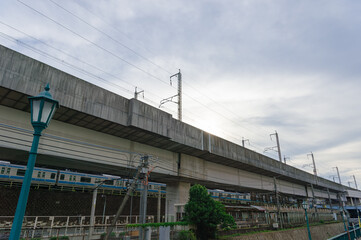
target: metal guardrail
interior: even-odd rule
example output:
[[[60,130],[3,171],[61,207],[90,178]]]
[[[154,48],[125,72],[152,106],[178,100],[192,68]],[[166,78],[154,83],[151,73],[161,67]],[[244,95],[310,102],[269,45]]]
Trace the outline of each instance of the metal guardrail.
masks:
[[[349,228],[349,232],[350,233],[346,232],[343,233],[328,239],[329,240],[351,240],[349,239],[353,240],[361,238],[361,228],[357,225],[353,227],[351,227]],[[348,235],[348,234],[350,234],[350,239]]]

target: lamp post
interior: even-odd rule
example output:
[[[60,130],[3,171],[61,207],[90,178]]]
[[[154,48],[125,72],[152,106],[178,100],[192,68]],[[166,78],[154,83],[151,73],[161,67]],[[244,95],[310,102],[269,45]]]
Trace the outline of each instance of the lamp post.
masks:
[[[308,203],[305,201],[303,201],[302,206],[305,211],[305,216],[307,225],[308,235],[309,240],[313,240],[312,239],[310,231],[308,217],[307,213]]]
[[[58,101],[54,100],[49,92],[49,84],[47,84],[44,91],[38,95],[34,97],[29,97],[29,100],[31,108],[31,123],[34,129],[34,134],[32,145],[29,153],[28,162],[17,206],[10,235],[10,240],[18,240],[20,237],[21,229],[25,212],[30,188],[33,171],[35,164],[37,153],[39,141],[42,132],[48,125],[56,110],[59,106]]]

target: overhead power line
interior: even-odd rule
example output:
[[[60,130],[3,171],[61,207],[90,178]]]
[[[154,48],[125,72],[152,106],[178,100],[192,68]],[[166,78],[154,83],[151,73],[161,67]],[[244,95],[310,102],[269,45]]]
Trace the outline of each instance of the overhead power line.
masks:
[[[116,58],[120,60],[138,70],[149,76],[162,82],[168,85],[168,83],[154,75],[139,67],[123,58],[109,50],[92,41],[78,33],[74,31],[62,24],[50,17],[25,3],[20,0],[16,0],[22,4],[35,12],[51,21],[57,25],[63,28],[77,36],[87,42],[103,51],[104,51]]]
[[[161,66],[152,61],[129,47],[118,40],[114,38],[105,32],[91,24],[87,21],[83,19],[74,13],[65,8],[52,0],[48,0],[51,2],[68,13],[76,18],[85,24],[111,39],[112,40],[119,45],[125,48],[130,51],[137,56],[145,60],[153,65],[169,74],[171,74],[171,72],[170,72]]]
[[[32,7],[20,0],[18,2],[42,16],[46,18],[59,26],[63,28],[99,49],[107,53],[138,70],[151,77],[168,85],[167,82],[133,63],[114,53],[102,46],[93,41],[92,41],[73,30],[61,23],[48,16],[40,11]],[[78,15],[54,2],[53,0],[49,0],[49,1],[65,11],[83,23],[89,26],[119,45],[127,49],[139,57],[157,67],[165,72],[169,72],[168,70],[157,64],[144,56],[113,37],[104,31],[88,23],[82,18],[81,19]],[[251,131],[250,129],[245,127],[238,122],[226,115],[217,110],[211,109],[208,105],[203,103],[196,99],[190,94],[184,93],[185,96],[190,99],[197,103],[226,120],[243,129],[261,136],[257,131]],[[204,96],[208,99],[215,105],[222,106],[221,108],[235,116],[239,117],[237,114],[230,110],[225,106],[202,93],[197,90],[198,93]],[[193,89],[195,89],[185,81],[184,83],[189,86]],[[129,90],[126,91],[129,92]]]

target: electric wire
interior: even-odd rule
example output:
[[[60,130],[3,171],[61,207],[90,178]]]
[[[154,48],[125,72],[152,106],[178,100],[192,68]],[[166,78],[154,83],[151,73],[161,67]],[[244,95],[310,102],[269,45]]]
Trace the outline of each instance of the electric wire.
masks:
[[[85,20],[80,17],[74,13],[63,7],[57,3],[52,0],[48,0],[58,7],[62,9],[85,24],[89,26],[102,34],[106,36],[113,41],[119,45],[127,49],[137,56],[150,63],[158,68],[162,69],[162,70],[167,72],[169,74],[173,74],[159,65],[155,63],[149,59],[142,55],[137,52],[121,42],[100,29],[89,23]]]
[[[16,0],[25,6],[58,25],[69,31],[75,35],[81,38],[91,44],[102,50],[115,57],[119,59],[133,67],[143,72],[151,77],[164,83],[168,86],[168,83],[152,74],[137,66],[124,59],[108,50],[94,42],[81,35],[53,19],[43,13],[28,5],[20,0]],[[185,96],[198,103],[204,107],[215,113],[225,119],[242,128],[244,128],[238,124],[238,123],[231,119],[227,117],[215,110],[208,107],[208,106],[189,95],[185,93],[184,94]]]
[[[35,9],[23,2],[19,0],[17,1],[27,7],[46,18],[58,25],[66,29],[79,37],[95,46],[119,59],[135,68],[160,81],[167,84],[168,85],[169,84],[152,74],[137,66],[122,58],[99,45],[92,41],[86,38],[67,27],[51,18],[39,11]],[[196,102],[200,104],[204,107],[220,116],[236,125],[249,131],[249,129],[245,128],[238,123],[222,114],[219,112],[210,108],[196,99],[189,95],[185,93],[184,95]],[[82,19],[64,8],[62,8],[66,11],[67,11],[75,17],[76,17],[80,20],[81,20],[88,25],[91,26],[107,36],[112,38],[114,40],[111,36],[102,31],[95,27],[87,23]],[[203,94],[201,94],[211,100],[214,103],[219,104],[212,99],[207,96]],[[237,115],[232,112],[224,107],[228,112],[230,112],[236,116]],[[48,1],[50,1],[60,7],[59,5],[55,3],[51,0]],[[253,132],[260,136],[262,136],[257,133],[259,132]],[[168,71],[163,68],[163,70],[167,71],[169,74],[169,71]],[[119,42],[118,40],[118,44],[122,44]],[[187,85],[189,84],[185,82]],[[159,65],[156,66],[160,67]]]
[[[123,58],[107,49],[92,41],[78,33],[74,31],[62,24],[45,14],[39,11],[25,3],[20,0],[16,0],[22,4],[35,12],[51,21],[57,25],[60,26],[70,32],[87,42],[101,50],[108,53],[109,54],[118,59],[138,70],[151,77],[162,82],[168,86],[168,82],[165,81],[152,74],[141,68]]]

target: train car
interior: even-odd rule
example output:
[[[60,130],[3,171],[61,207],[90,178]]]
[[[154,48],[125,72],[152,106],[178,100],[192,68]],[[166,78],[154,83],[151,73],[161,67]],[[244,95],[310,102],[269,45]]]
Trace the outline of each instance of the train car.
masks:
[[[99,175],[75,172],[66,170],[67,171],[35,167],[32,176],[32,184],[45,185],[51,186],[70,187],[73,189],[77,188],[88,189],[92,189],[96,187],[103,189],[122,191],[126,190],[131,183],[133,179],[124,179],[117,176]],[[0,181],[14,183],[12,182],[22,183],[26,170],[26,166],[13,164],[6,162],[0,162]],[[166,184],[152,182],[148,182],[148,191],[150,195],[155,195],[161,193],[162,197],[164,197],[166,192]],[[135,191],[141,191],[141,184],[137,183]]]
[[[228,192],[227,192],[223,190],[217,189],[214,190],[208,189],[208,192],[213,199],[224,201],[242,201],[249,202],[251,201],[249,193]]]
[[[22,182],[25,175],[26,170],[26,166],[12,164],[8,163],[2,163],[4,162],[0,163],[0,180],[3,181],[18,182]],[[32,178],[32,183],[35,184],[40,184],[53,185],[56,183],[57,171],[55,170],[48,169],[35,167],[33,171]]]

